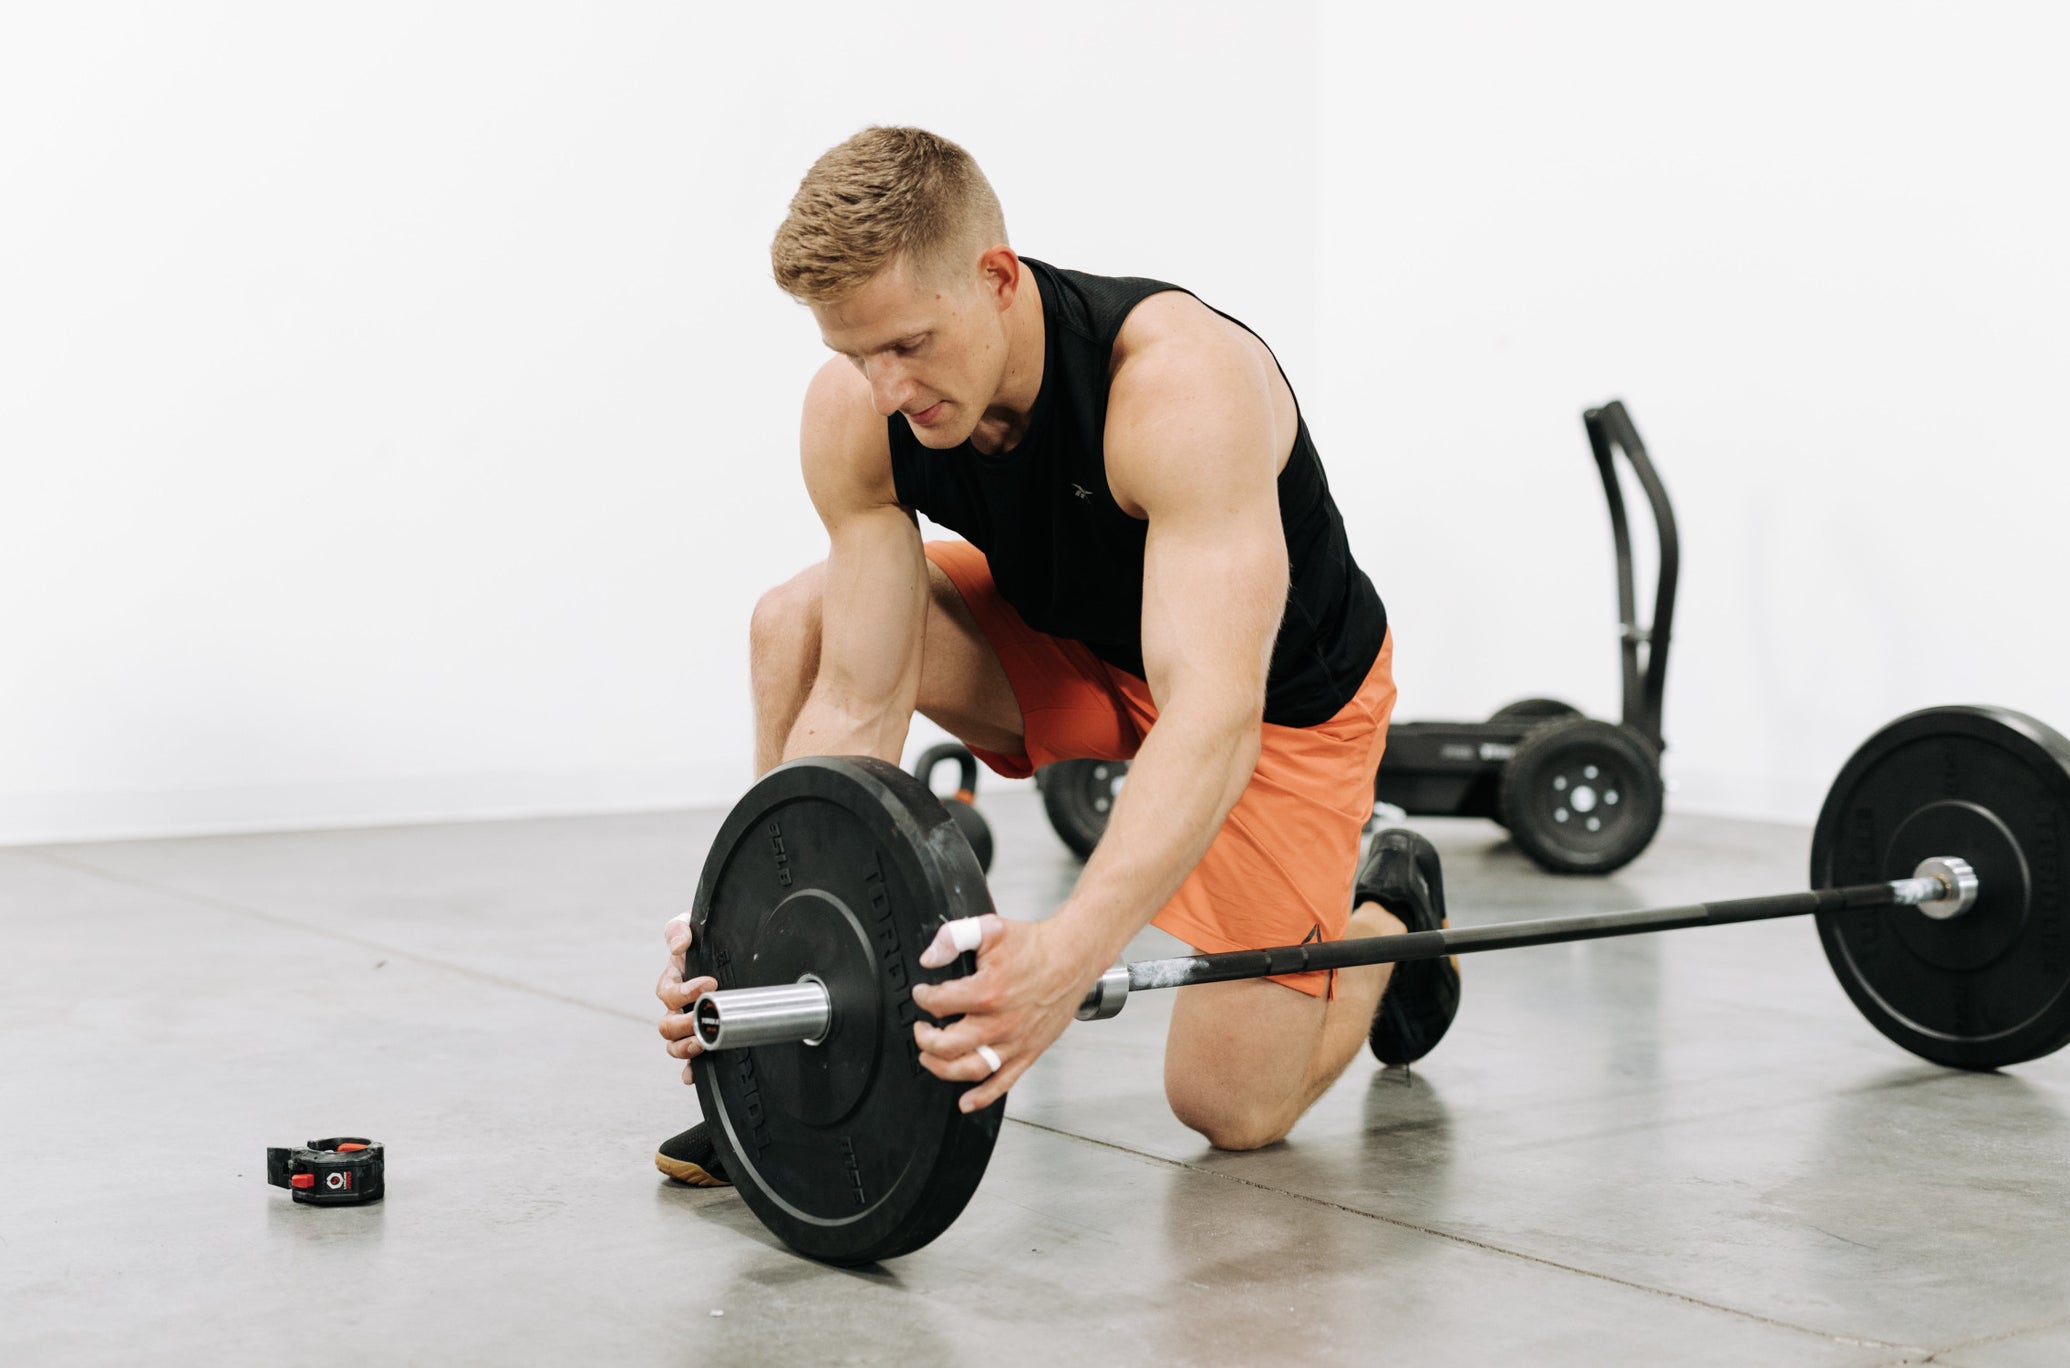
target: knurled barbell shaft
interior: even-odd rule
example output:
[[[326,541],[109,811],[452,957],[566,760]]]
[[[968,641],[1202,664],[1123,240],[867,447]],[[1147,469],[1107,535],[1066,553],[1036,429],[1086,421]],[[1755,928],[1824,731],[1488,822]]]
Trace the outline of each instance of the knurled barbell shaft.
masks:
[[[1948,887],[1938,878],[1914,878],[1892,882],[1668,907],[1446,929],[1273,948],[1140,961],[1126,965],[1131,991],[1419,960],[1473,952],[1585,940],[1700,926],[1721,925],[1838,911],[1914,905],[1945,898]]]
[[[1131,992],[1437,958],[1458,954],[1834,912],[1904,906],[1939,908],[1938,916],[1955,916],[1973,905],[1979,891],[1975,875],[1964,861],[1946,857],[1923,862],[1914,877],[1888,882],[1633,911],[1592,914],[1141,961],[1106,971],[1077,1010],[1081,1021],[1116,1016]],[[707,1050],[818,1040],[828,1031],[831,1007],[824,984],[810,979],[765,987],[714,990],[700,997],[693,1011],[697,1037]]]

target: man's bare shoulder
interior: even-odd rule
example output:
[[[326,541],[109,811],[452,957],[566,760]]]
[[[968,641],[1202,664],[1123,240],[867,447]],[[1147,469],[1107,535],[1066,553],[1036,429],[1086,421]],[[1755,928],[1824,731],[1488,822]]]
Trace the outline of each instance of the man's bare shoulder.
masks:
[[[886,421],[876,412],[867,380],[845,358],[831,358],[816,372],[807,389],[802,420],[801,451],[805,480],[817,504],[830,494],[843,502],[884,503],[894,499]]]
[[[1263,351],[1262,344],[1247,330],[1220,315],[1189,293],[1174,289],[1151,295],[1134,306],[1125,319],[1113,347],[1112,366],[1116,372],[1132,363],[1216,365],[1254,362]]]
[[[875,410],[868,381],[844,358],[834,357],[823,364],[808,383],[804,405],[804,437],[809,446],[816,440],[842,446],[865,445],[873,438],[888,450],[884,420]]]
[[[1226,466],[1238,480],[1277,475],[1291,449],[1298,417],[1293,397],[1268,349],[1254,335],[1185,293],[1171,290],[1142,300],[1125,320],[1114,349],[1107,434],[1109,484],[1126,511],[1140,515],[1172,489],[1201,484],[1213,467]]]

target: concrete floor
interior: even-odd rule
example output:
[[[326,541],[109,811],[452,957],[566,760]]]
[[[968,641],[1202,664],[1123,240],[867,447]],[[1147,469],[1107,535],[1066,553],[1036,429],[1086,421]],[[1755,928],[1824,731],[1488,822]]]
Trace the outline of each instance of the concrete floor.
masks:
[[[1159,1070],[1169,995],[1140,995],[1117,1021],[1074,1027],[1018,1088],[985,1183],[955,1228],[916,1255],[864,1272],[814,1266],[779,1247],[732,1194],[670,1187],[650,1167],[652,1145],[696,1115],[653,1031],[662,921],[687,903],[717,811],[0,850],[0,1363],[955,1363],[1550,1363],[2059,1365],[2070,1350],[2070,1053],[1997,1076],[1942,1071],[1888,1045],[1849,1006],[1802,920],[1524,950],[1467,959],[1465,1007],[1451,1037],[1413,1076],[1358,1062],[1284,1145],[1248,1156],[1211,1153],[1164,1109]],[[1673,817],[1647,857],[1609,881],[1546,877],[1479,822],[1423,823],[1446,855],[1454,924],[1799,888],[1808,836],[1792,828]],[[389,1199],[361,1210],[299,1207],[264,1182],[264,1149],[336,1133],[370,1134],[390,1146]],[[1007,915],[1044,916],[1076,872],[1029,793],[987,802],[1002,849],[992,883]],[[1130,957],[1170,950],[1149,932]]]

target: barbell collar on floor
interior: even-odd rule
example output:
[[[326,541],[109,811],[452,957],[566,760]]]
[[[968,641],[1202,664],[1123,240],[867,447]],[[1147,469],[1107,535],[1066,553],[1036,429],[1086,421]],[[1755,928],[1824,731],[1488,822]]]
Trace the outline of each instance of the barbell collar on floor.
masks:
[[[1910,905],[1942,921],[1973,908],[1982,886],[1964,859],[1943,856],[1922,860],[1912,877],[1887,882],[1652,909],[1584,915],[1140,961],[1105,971],[1077,1009],[1078,1020],[1101,1020],[1117,1016],[1132,992],[1438,958],[1459,954],[1816,914]],[[697,1002],[693,1018],[698,1041],[708,1051],[788,1043],[818,1044],[830,1034],[837,1013],[825,983],[809,973],[794,983],[706,992]]]

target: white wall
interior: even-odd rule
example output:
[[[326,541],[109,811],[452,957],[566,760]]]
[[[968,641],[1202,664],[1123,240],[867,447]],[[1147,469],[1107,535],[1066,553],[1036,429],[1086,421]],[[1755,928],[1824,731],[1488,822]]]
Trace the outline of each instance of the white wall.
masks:
[[[981,5],[518,4],[470,2],[323,8],[260,3],[7,7],[0,29],[0,720],[0,842],[731,800],[748,778],[744,624],[756,593],[823,553],[795,468],[801,386],[822,353],[809,318],[768,283],[766,243],[810,159],[867,122],[921,122],[967,143],[989,169],[1024,252],[1091,270],[1170,274],[1265,332],[1298,373],[1315,365],[1316,37],[1312,4],[1260,17],[1244,3]]]
[[[1474,715],[1523,692],[1615,706],[1608,537],[1577,414],[1622,394],[1665,472],[1683,522],[1686,578],[1668,715],[1677,806],[1805,818],[1848,748],[1904,708],[1987,699],[2070,720],[2056,551],[2070,468],[2059,398],[2070,370],[2070,193],[2061,170],[2070,22],[2046,5],[1747,4],[1725,11],[1639,4],[1116,4],[831,6],[368,4],[344,10],[202,3],[8,7],[0,36],[0,841],[730,800],[747,777],[744,622],[756,592],[820,553],[794,467],[796,399],[820,352],[809,319],[766,282],[765,246],[798,176],[816,153],[868,121],[922,121],[971,145],[998,184],[1022,249],[1072,266],[1169,275],[1260,328],[1295,376],[1356,536],[1401,629],[1402,716]]]
[[[1400,628],[1401,717],[1476,716],[1519,694],[1552,692],[1613,713],[1617,687],[1610,536],[1578,416],[1584,406],[1624,396],[1674,498],[1683,533],[1684,576],[1667,709],[1675,806],[1808,820],[1846,753],[1897,713],[1943,702],[2000,702],[2070,727],[2062,549],[2070,488],[2070,433],[2062,405],[2070,372],[2070,190],[2062,144],[2070,123],[2070,16],[2037,4],[1748,3],[1721,8],[1593,1],[1585,4],[1326,5],[1323,29],[1322,382],[1309,403],[1337,489]]]

